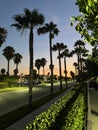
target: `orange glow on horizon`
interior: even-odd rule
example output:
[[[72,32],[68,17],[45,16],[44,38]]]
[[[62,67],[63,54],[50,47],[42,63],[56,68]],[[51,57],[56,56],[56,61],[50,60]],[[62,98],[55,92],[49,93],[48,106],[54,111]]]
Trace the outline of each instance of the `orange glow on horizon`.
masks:
[[[29,73],[29,69],[25,69],[27,70],[23,70],[19,71],[19,75],[23,74],[24,75],[28,75]],[[70,76],[70,71],[73,71],[74,73],[74,68],[75,67],[71,66],[66,67],[69,69],[67,69],[68,71],[67,75]],[[55,67],[54,67],[54,73],[53,71],[54,75],[60,76],[59,75],[59,68]],[[49,72],[50,74],[50,69],[49,68],[45,68],[45,74],[46,76]],[[64,67],[62,65],[62,76],[64,76]],[[40,71],[40,75],[44,74],[43,73],[43,68],[41,68]],[[38,70],[35,68],[33,68],[37,70],[36,71]]]

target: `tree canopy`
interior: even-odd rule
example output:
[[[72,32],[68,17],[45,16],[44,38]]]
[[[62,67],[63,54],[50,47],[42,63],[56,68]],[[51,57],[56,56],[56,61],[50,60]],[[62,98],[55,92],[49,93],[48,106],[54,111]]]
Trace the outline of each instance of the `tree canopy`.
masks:
[[[98,1],[96,0],[75,0],[77,1],[76,4],[77,6],[78,4],[80,15],[76,16],[72,16],[71,19],[72,22],[71,23],[72,27],[75,22],[76,24],[75,29],[80,33],[82,37],[92,45],[95,45],[97,43],[98,45]]]
[[[7,30],[4,28],[0,27],[0,48],[1,46],[5,41],[7,37]]]

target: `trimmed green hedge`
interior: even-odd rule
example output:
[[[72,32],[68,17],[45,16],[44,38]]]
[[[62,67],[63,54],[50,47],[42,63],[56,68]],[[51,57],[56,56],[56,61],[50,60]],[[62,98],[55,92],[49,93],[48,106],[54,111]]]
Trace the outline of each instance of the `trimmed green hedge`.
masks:
[[[52,124],[53,123],[55,122],[56,118],[59,114],[61,110],[65,107],[66,103],[70,100],[75,93],[76,92],[73,91],[69,92],[69,93],[65,95],[52,105],[51,106],[47,111],[43,112],[38,116],[36,117],[34,121],[26,126],[25,130],[48,130],[49,128]]]
[[[78,97],[72,105],[72,107],[70,111],[68,112],[68,116],[66,117],[65,124],[62,128],[62,130],[82,130],[85,123],[85,119],[84,121],[85,117],[85,101],[83,93],[80,93]]]
[[[84,126],[85,122],[85,98],[84,91],[80,88],[82,87],[77,87],[75,88],[71,91],[65,95],[56,102],[50,106],[50,107],[47,111],[43,112],[38,116],[30,123],[26,125],[25,130],[55,130],[53,129],[59,130],[60,127],[60,130],[82,130]],[[59,128],[58,126],[59,123]]]

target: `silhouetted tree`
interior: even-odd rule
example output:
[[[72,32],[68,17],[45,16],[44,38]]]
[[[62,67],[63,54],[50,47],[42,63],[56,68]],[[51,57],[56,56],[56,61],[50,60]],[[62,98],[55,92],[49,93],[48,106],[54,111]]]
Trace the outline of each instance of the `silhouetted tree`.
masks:
[[[57,36],[59,32],[59,31],[57,27],[57,25],[52,22],[48,23],[50,24],[47,23],[42,27],[38,29],[38,34],[41,35],[39,34],[44,34],[49,33],[49,39],[50,53],[50,66],[49,66],[51,73],[51,94],[53,94],[53,68],[54,68],[52,56],[52,40],[56,34]]]
[[[1,46],[5,41],[7,37],[7,30],[4,28],[0,27],[0,48]]]
[[[15,74],[17,77],[18,72],[19,72],[18,68],[18,64],[21,63],[22,55],[18,53],[15,53],[13,59],[15,64],[16,64]]]
[[[6,71],[3,67],[1,70],[1,74],[4,75]]]
[[[8,64],[7,71],[7,75],[9,75],[9,69],[10,61],[13,57],[15,52],[14,48],[10,46],[8,46],[4,48],[3,51],[3,55],[7,60]]]
[[[37,68],[38,72],[38,76],[40,76],[40,72],[41,64],[41,59],[37,59],[36,61],[35,59],[35,67]]]
[[[74,82],[75,77],[75,73],[72,71],[70,71],[70,74]]]
[[[64,59],[64,72],[65,76],[66,88],[67,86],[67,64],[66,66],[67,62],[66,64],[66,58],[71,56],[70,52],[69,54],[69,48],[68,50],[67,45],[65,45],[64,50],[61,54],[61,57],[65,58]]]
[[[43,77],[45,75],[45,71],[44,68],[46,64],[46,62],[47,62],[45,58],[41,58],[41,65],[43,68]]]
[[[61,58],[60,54],[61,56],[61,51],[65,49],[65,47],[64,43],[59,43],[57,42],[54,46],[53,44],[52,50],[54,51],[58,51],[58,55],[59,63],[59,72],[60,86],[60,90],[62,90],[62,78],[61,65]]]
[[[33,62],[34,58],[34,53],[33,55],[34,51],[33,49],[34,43],[34,29],[36,29],[36,27],[43,24],[44,22],[44,16],[38,12],[39,11],[35,9],[31,11],[28,9],[24,9],[24,14],[19,14],[14,16],[13,19],[14,19],[16,23],[11,25],[12,26],[17,27],[15,28],[19,31],[22,31],[23,33],[23,31],[28,29],[30,31],[29,34],[29,54],[30,58],[29,71],[29,75],[30,79],[28,80],[30,80],[29,87],[29,105],[31,108],[32,104],[32,90],[33,84],[32,86],[33,78],[33,66],[34,66],[33,64],[34,60]]]
[[[85,43],[83,41],[79,40],[75,42],[74,49],[72,52],[72,53],[77,55],[77,59],[78,69],[78,79],[80,83],[80,81],[81,75],[83,71],[83,61],[86,59],[82,58],[88,56],[87,52],[88,54],[88,51],[85,47]]]
[[[75,72],[77,76],[78,71],[77,73],[78,67],[78,63],[76,62],[74,62],[73,65],[75,68]]]

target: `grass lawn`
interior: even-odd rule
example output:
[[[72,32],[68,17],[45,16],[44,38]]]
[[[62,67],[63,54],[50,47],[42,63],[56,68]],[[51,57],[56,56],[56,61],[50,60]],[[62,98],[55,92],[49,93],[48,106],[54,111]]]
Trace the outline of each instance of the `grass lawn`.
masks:
[[[12,91],[18,90],[27,89],[26,87],[13,87],[11,88],[2,88],[0,89],[0,93],[2,93]]]
[[[27,89],[29,87],[25,85],[20,86],[20,88],[17,84],[17,86],[8,87],[8,84],[5,82],[0,82],[0,93],[12,91],[18,90]],[[42,82],[41,84],[35,85],[33,86],[38,86],[45,87],[50,86],[50,83],[46,83]],[[53,83],[56,85],[60,84],[59,83],[58,81],[57,83]]]

